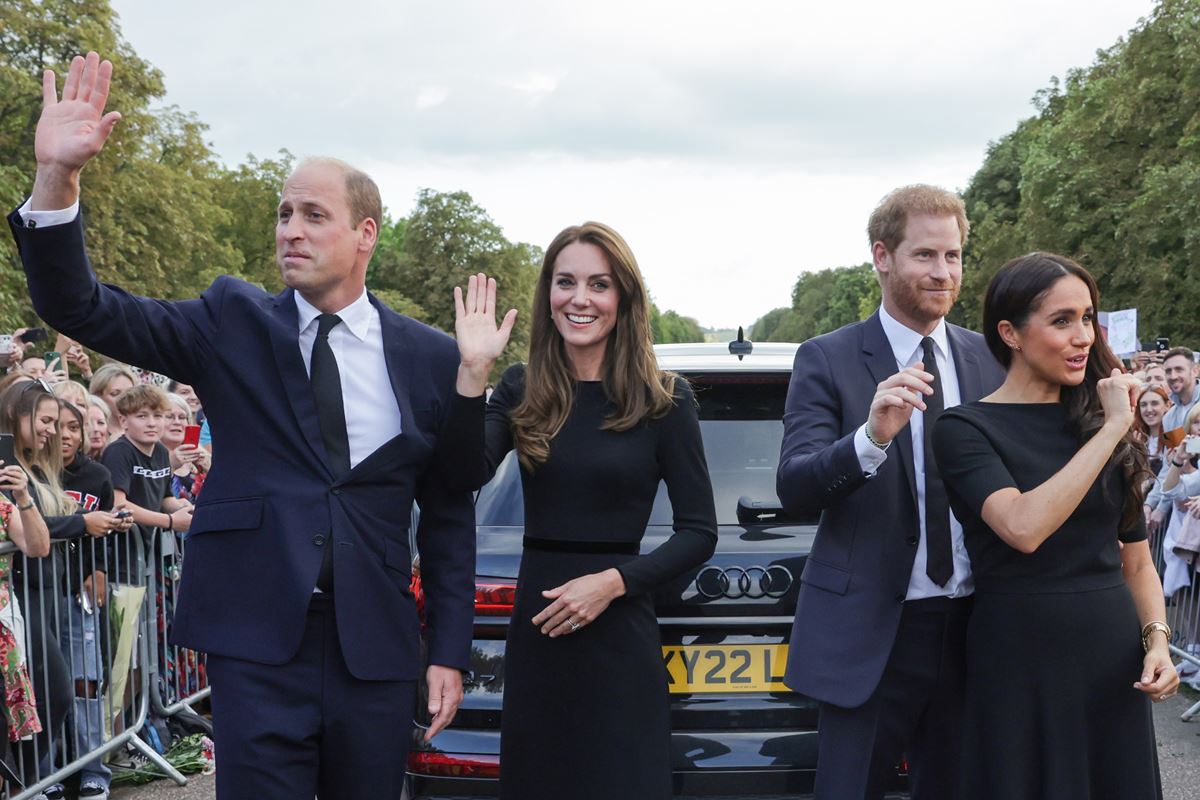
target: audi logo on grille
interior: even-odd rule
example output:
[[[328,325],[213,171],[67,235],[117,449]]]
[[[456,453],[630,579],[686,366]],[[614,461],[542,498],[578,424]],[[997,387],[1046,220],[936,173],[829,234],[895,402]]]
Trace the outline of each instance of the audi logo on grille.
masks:
[[[783,596],[792,585],[793,575],[786,567],[777,564],[767,567],[755,565],[747,567],[735,566],[722,567],[710,566],[706,567],[699,572],[695,580],[695,585],[699,594],[708,599],[726,598],[731,599],[759,599],[765,597],[778,598]]]

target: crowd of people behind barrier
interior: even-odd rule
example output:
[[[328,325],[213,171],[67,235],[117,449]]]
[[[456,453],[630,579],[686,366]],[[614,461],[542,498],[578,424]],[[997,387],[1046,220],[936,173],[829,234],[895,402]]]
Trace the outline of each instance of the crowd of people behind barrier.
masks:
[[[115,647],[120,633],[107,613],[116,586],[142,582],[129,555],[127,536],[138,536],[158,562],[174,564],[179,537],[189,529],[192,508],[211,465],[211,446],[200,401],[191,387],[117,363],[105,363],[94,371],[81,346],[60,336],[56,352],[41,352],[36,343],[46,335],[22,329],[0,342],[0,412],[0,434],[9,434],[15,463],[0,463],[0,486],[12,500],[0,494],[0,541],[11,538],[21,553],[0,556],[0,666],[4,687],[0,755],[8,772],[21,774],[27,785],[46,777],[64,762],[100,747],[129,698],[111,698]],[[191,651],[175,651],[167,646],[169,606],[179,577],[177,569],[154,569],[158,636],[157,681],[189,694],[205,686],[204,659]],[[97,757],[80,770],[79,798],[107,798],[112,771]],[[53,731],[74,730],[76,742],[62,746]],[[60,784],[42,791],[48,800],[65,796]],[[50,547],[50,540],[70,540],[66,547]],[[71,714],[73,725],[61,727]]]

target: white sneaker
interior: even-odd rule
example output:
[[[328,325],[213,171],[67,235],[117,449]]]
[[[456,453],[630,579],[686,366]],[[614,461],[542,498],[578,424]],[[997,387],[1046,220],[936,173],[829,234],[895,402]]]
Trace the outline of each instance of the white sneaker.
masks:
[[[108,800],[109,796],[109,791],[108,787],[94,783],[90,783],[80,786],[78,797],[82,800]]]

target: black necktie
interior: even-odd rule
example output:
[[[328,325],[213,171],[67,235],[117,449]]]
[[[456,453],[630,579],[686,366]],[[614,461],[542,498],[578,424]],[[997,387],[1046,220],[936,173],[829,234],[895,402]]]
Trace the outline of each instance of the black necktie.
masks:
[[[329,459],[329,465],[336,480],[340,480],[350,473],[350,454],[340,375],[336,359],[328,340],[329,332],[341,322],[340,316],[330,314],[323,314],[318,317],[318,328],[311,354],[310,379],[315,399],[322,440]],[[316,586],[326,592],[333,590],[332,543],[332,532],[325,537],[323,558]]]
[[[943,587],[953,575],[953,561],[950,526],[950,510],[945,488],[934,457],[932,445],[933,428],[944,408],[944,397],[941,378],[935,356],[933,339],[925,336],[921,343],[925,371],[933,376],[933,394],[925,397],[926,410],[923,415],[926,550],[927,558],[926,573],[933,582]]]

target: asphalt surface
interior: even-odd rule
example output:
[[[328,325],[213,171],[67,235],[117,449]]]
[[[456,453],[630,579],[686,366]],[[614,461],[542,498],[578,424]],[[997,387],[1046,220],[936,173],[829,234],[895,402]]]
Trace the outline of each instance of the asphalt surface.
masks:
[[[1173,699],[1155,705],[1155,722],[1161,773],[1164,787],[1164,800],[1195,800],[1200,797],[1200,717],[1188,723],[1181,721],[1180,715],[1200,700],[1200,692],[1185,690]],[[167,779],[136,787],[116,787],[111,795],[114,800],[215,800],[215,780],[213,776],[191,775],[187,786],[181,788]]]

